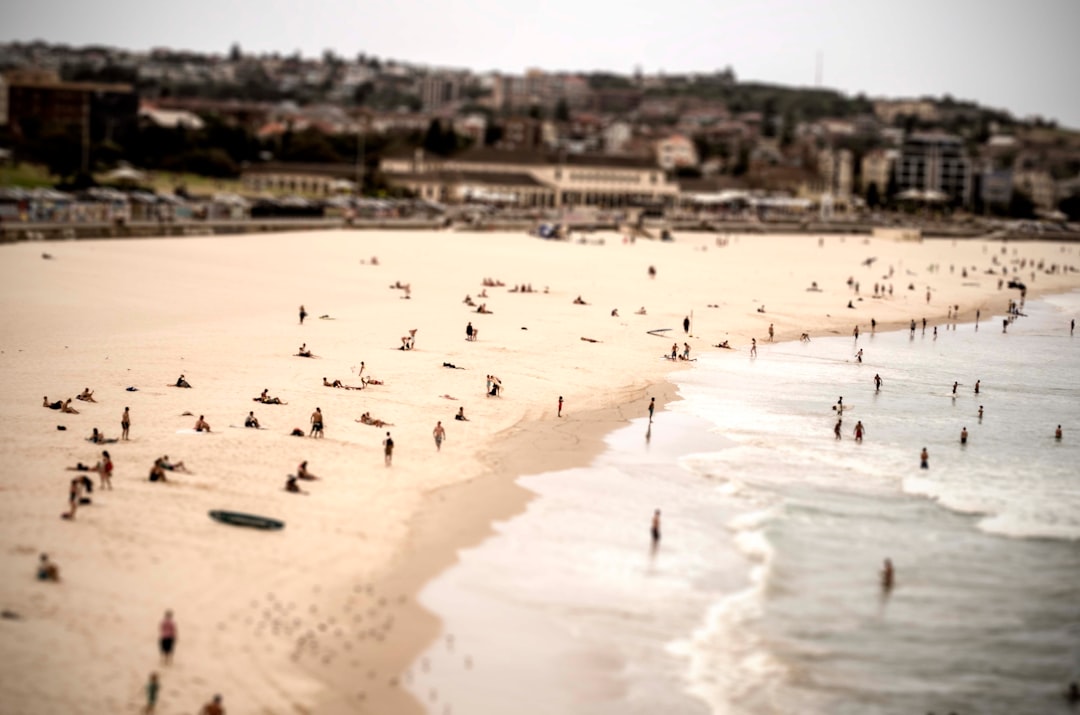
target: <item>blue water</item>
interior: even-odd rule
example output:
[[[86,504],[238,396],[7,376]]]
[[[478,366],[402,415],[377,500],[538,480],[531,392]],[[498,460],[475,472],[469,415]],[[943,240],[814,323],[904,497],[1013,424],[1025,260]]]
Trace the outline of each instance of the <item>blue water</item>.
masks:
[[[1068,320],[1080,313],[1080,293],[1030,303],[1004,334],[1001,315],[971,324],[889,333],[761,346],[756,360],[739,351],[716,351],[676,377],[681,397],[649,427],[644,419],[608,437],[608,451],[588,468],[524,478],[521,482],[541,496],[426,590],[422,599],[445,619],[447,634],[417,665],[411,687],[437,712],[712,713],[1068,713],[1062,694],[1068,682],[1080,678],[1080,337],[1069,337]],[[664,536],[659,550],[649,549],[647,528],[654,507],[663,510]],[[885,593],[877,572],[886,557],[896,565],[896,587]],[[837,441],[833,406],[841,394],[847,407]],[[866,428],[861,445],[851,435],[857,420]],[[919,450],[929,451],[929,469],[919,469]]]

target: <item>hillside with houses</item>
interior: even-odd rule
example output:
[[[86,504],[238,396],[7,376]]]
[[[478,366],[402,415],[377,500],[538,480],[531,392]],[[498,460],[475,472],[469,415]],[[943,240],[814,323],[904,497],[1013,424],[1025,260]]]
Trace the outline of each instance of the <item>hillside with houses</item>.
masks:
[[[642,211],[650,214],[723,216],[755,206],[775,211],[845,216],[904,210],[946,218],[977,216],[1064,222],[1080,220],[1080,134],[1042,118],[1025,118],[950,97],[895,98],[851,96],[825,88],[799,88],[740,81],[732,69],[693,74],[570,73],[528,69],[520,75],[423,66],[370,56],[247,54],[238,45],[220,56],[160,49],[138,53],[115,48],[13,43],[0,46],[0,181],[11,196],[27,196],[19,167],[40,167],[37,190],[84,191],[92,188],[185,196],[202,191],[233,194],[246,201],[287,196],[310,201],[347,198],[412,199],[441,205],[478,204],[516,211]],[[26,219],[8,200],[5,221]]]

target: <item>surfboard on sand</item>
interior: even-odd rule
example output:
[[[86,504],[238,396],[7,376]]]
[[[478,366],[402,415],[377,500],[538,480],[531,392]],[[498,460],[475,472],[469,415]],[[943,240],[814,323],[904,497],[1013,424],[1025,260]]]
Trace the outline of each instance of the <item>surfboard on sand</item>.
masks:
[[[210,432],[206,430],[200,431],[190,428],[185,429],[180,429],[176,431],[176,434],[209,434]]]
[[[237,526],[242,526],[266,530],[280,530],[285,526],[285,522],[267,517],[239,512],[219,510],[213,510],[208,513],[211,518],[222,523]]]

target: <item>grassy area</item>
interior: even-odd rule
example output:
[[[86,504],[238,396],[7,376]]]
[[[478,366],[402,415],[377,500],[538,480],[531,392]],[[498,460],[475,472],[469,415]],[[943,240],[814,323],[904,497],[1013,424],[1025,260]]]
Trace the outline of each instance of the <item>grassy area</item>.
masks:
[[[0,186],[24,188],[28,189],[53,186],[57,181],[56,177],[52,177],[45,167],[36,165],[22,163],[16,166],[0,166]]]
[[[183,185],[191,195],[208,195],[218,193],[241,193],[242,187],[240,180],[236,179],[219,179],[184,173],[158,172],[151,172],[150,186],[155,192],[172,194],[177,186]]]

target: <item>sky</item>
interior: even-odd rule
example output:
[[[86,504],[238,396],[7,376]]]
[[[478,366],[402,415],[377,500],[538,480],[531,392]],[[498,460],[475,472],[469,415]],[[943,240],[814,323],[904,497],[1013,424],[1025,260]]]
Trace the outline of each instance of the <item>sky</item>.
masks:
[[[189,0],[165,2],[161,0],[15,0],[0,7],[0,41],[43,41],[76,45],[101,44],[139,51],[159,46],[225,54],[235,41],[246,52],[300,52],[305,56],[320,56],[326,48],[349,58],[359,53],[427,65],[520,73],[531,67],[550,70],[634,72],[709,72],[731,66],[739,79],[813,87],[819,53],[822,59],[822,85],[853,95],[860,92],[872,97],[951,96],[1010,111],[1019,118],[1037,115],[1080,130],[1080,87],[1075,80],[1080,61],[1080,0],[672,0],[616,3],[591,0],[546,0],[530,3],[501,0],[391,0],[384,2],[345,0]]]

